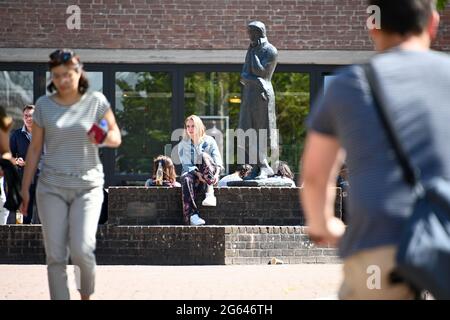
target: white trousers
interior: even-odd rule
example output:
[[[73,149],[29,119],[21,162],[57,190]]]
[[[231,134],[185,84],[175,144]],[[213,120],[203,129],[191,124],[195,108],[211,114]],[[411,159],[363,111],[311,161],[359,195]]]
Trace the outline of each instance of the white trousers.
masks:
[[[66,268],[69,256],[72,263],[80,268],[80,294],[89,295],[94,292],[95,280],[95,270],[96,262],[94,252],[96,244],[96,233],[103,200],[103,191],[102,187],[82,189],[76,189],[57,187],[39,181],[37,186],[36,197],[39,214],[42,225],[44,243],[45,247],[50,295],[51,299],[70,299]]]

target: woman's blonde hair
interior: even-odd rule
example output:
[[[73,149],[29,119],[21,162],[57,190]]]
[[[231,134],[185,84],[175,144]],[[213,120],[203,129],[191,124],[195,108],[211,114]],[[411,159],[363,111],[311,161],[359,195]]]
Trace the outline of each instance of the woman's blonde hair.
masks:
[[[159,155],[154,159],[153,164],[153,179],[156,179],[156,174],[158,167],[159,163],[163,164],[162,165],[163,171],[163,180],[169,181],[170,183],[174,183],[176,180],[176,176],[175,167],[170,157],[162,155]]]
[[[186,127],[186,123],[190,120],[192,120],[194,124],[195,129],[195,133],[196,135],[199,139],[204,137],[205,135],[206,128],[201,119],[201,118],[195,115],[191,115],[187,117],[184,122],[184,130],[183,137],[186,141],[187,140],[189,139],[189,135],[187,133]]]

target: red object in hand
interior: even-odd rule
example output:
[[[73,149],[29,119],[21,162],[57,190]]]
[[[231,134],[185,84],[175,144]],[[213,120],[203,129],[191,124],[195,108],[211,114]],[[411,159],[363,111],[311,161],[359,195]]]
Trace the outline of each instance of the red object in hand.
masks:
[[[94,137],[97,144],[102,144],[105,139],[107,135],[107,131],[106,131],[96,123],[94,123],[88,132],[88,136],[89,135],[92,133],[94,133]]]

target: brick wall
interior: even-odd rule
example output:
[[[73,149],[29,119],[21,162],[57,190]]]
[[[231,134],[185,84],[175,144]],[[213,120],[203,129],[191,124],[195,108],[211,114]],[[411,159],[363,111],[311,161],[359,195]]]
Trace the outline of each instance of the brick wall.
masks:
[[[257,19],[266,23],[270,40],[279,50],[309,50],[328,49],[351,50],[373,50],[365,29],[367,0],[276,0],[271,1],[259,0],[110,0],[75,1],[50,0],[46,1],[28,0],[1,0],[0,5],[0,47],[25,47],[46,48],[61,47],[84,48],[130,48],[153,49],[247,49],[248,41],[245,27],[249,21]],[[442,14],[440,34],[434,48],[450,52],[450,5]],[[81,10],[81,30],[69,30],[66,26],[66,21],[69,16],[65,11],[70,4],[78,4]]]
[[[45,264],[45,254],[42,237],[41,227],[36,225],[0,225],[0,263],[5,264]]]
[[[229,188],[215,188],[215,194],[217,201],[217,207],[201,207],[202,197],[197,202],[201,215],[206,221],[208,225],[265,225],[288,226],[305,224],[302,208],[299,199],[299,188],[261,187],[233,187]],[[178,225],[183,224],[182,217],[181,188],[114,187],[110,187],[108,200],[108,223],[118,225]],[[340,217],[342,210],[341,188],[336,188],[337,195],[335,205],[336,216]]]
[[[108,199],[109,215],[108,224],[99,226],[97,233],[97,260],[99,264],[197,265],[244,264],[266,264],[273,256],[287,263],[332,263],[339,262],[335,249],[314,246],[309,240],[305,226],[298,194],[301,188],[240,187],[226,188],[216,188],[217,207],[201,208],[202,215],[208,222],[207,227],[175,226],[181,223],[181,188],[110,187]],[[41,264],[45,263],[45,255],[40,225],[0,225],[0,263]],[[337,187],[336,216],[341,214],[341,189]]]
[[[224,227],[206,227],[208,228],[194,227],[156,226],[115,226],[105,227],[99,227],[97,235],[98,242],[97,251],[97,259],[99,264],[107,264],[112,265],[116,264],[160,265],[219,265],[224,264]]]
[[[335,248],[325,247],[317,247],[312,243],[306,233],[307,227],[281,226],[232,226],[225,229],[225,264],[267,264],[273,256],[286,264],[315,263],[340,263],[341,261],[337,256],[337,252]]]
[[[325,247],[316,247],[308,239],[305,227],[250,226],[208,226],[198,227],[176,226],[99,226],[97,234],[97,246],[96,255],[98,264],[119,265],[207,265],[252,264],[267,264],[273,256],[288,264],[311,263],[337,263],[341,262],[337,256],[336,249]],[[45,255],[42,238],[41,227],[37,225],[1,225],[0,230],[0,263],[7,264],[45,264]]]

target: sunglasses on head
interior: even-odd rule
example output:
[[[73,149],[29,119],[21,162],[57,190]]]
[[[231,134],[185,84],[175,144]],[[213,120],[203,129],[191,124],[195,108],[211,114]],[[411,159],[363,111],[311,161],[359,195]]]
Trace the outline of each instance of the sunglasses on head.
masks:
[[[66,50],[58,49],[49,55],[51,61],[56,62],[64,63],[70,60],[74,57],[74,52],[70,50]]]

